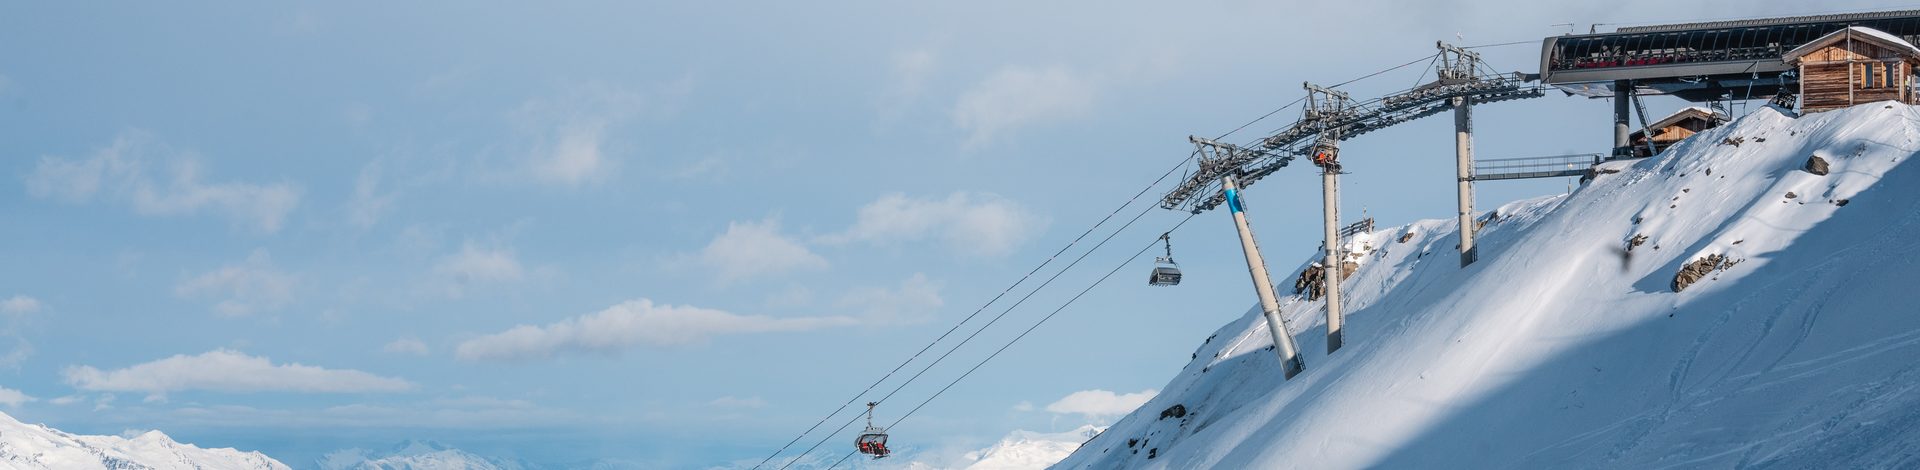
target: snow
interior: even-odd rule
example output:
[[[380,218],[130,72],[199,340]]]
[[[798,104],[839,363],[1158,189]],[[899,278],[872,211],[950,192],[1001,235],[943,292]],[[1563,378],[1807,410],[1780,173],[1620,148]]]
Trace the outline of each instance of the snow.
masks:
[[[1137,468],[1584,467],[1643,468],[1745,466],[1915,468],[1920,463],[1920,316],[1909,292],[1920,267],[1920,196],[1920,168],[1904,164],[1920,147],[1920,108],[1879,102],[1795,119],[1768,107],[1597,178],[1570,195],[1518,201],[1497,208],[1479,238],[1480,261],[1463,269],[1457,264],[1457,226],[1450,220],[1429,220],[1377,231],[1362,245],[1362,266],[1347,282],[1346,346],[1330,357],[1325,351],[1323,304],[1291,295],[1281,302],[1308,361],[1305,373],[1284,381],[1257,307],[1220,328],[1157,396],[1053,468]],[[1679,266],[1713,253],[1742,261],[1675,294],[1670,285]],[[1832,164],[1829,176],[1813,175],[1799,169],[1815,154]],[[1187,416],[1162,418],[1162,410],[1184,404]],[[1629,251],[1636,234],[1647,238]]]
[[[178,443],[159,431],[148,431],[133,437],[73,435],[42,425],[26,424],[0,412],[0,468],[27,469],[203,470],[288,470],[287,466],[258,452],[244,452],[229,448],[204,449],[190,444]]]
[[[1100,429],[1090,424],[1069,432],[1048,434],[1023,431],[1016,431],[991,447],[965,456],[974,462],[964,468],[967,470],[1033,470],[1044,469],[1070,455],[1086,441],[1090,433],[1097,433]]]
[[[1920,55],[1920,47],[1917,47],[1903,38],[1881,30],[1867,27],[1852,26],[1847,28],[1857,34],[1871,36],[1887,43],[1901,48],[1910,54]]]
[[[317,464],[321,470],[505,470],[522,468],[518,463],[496,459],[491,459],[431,441],[408,440],[395,445],[392,449],[382,452],[356,448],[334,451],[320,458]]]
[[[832,468],[858,470],[1042,470],[1070,455],[1093,435],[1105,428],[1092,425],[1085,425],[1071,431],[1051,433],[1016,430],[986,448],[918,448],[902,444],[895,448],[892,456],[882,459],[873,459],[857,455],[844,461],[839,460],[843,454],[836,452],[811,453],[791,465],[780,464],[773,466],[801,470],[815,470]],[[726,468],[744,469],[756,467],[760,459],[736,461]]]

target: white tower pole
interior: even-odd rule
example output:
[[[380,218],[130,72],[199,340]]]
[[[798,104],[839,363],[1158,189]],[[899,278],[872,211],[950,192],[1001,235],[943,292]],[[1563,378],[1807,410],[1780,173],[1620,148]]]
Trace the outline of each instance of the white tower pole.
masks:
[[[1273,285],[1246,218],[1236,185],[1232,176],[1224,176],[1222,180],[1227,202],[1239,235],[1252,280],[1286,377],[1290,379],[1304,369],[1304,364],[1279,308]]]
[[[1341,282],[1343,274],[1340,245],[1338,203],[1338,182],[1339,166],[1334,163],[1327,163],[1323,168],[1324,255],[1324,268],[1326,275],[1326,307],[1327,347],[1330,354],[1342,347],[1342,324],[1343,316],[1342,307]]]
[[[1453,98],[1455,124],[1458,202],[1461,266],[1464,267],[1477,261],[1477,247],[1475,243],[1476,228],[1474,222],[1472,167],[1473,156],[1471,144],[1471,103],[1464,98]]]

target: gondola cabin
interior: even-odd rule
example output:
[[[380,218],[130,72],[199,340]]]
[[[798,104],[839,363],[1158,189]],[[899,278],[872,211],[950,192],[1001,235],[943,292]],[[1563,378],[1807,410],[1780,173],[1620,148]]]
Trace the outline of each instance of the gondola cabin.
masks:
[[[1636,157],[1648,157],[1699,132],[1716,127],[1728,121],[1728,117],[1724,114],[1706,108],[1687,107],[1648,126],[1653,134],[1650,148],[1646,130],[1634,131],[1630,136]]]
[[[1178,267],[1170,257],[1157,257],[1156,263],[1149,280],[1149,285],[1156,286],[1174,286],[1179,284],[1182,278],[1182,275]]]
[[[1892,100],[1908,104],[1916,103],[1914,67],[1920,64],[1920,49],[1904,38],[1872,28],[1853,26],[1830,33],[1785,53],[1781,59],[1788,65],[1797,68],[1800,79],[1802,112],[1809,113],[1839,109],[1858,104]]]

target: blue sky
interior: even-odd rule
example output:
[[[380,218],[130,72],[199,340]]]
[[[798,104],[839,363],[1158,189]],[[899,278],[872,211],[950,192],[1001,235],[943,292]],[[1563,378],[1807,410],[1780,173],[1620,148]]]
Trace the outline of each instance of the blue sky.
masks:
[[[1364,1],[1331,3],[981,2],[900,5],[894,2],[693,4],[574,2],[556,4],[220,2],[206,5],[17,3],[0,6],[0,210],[0,401],[14,417],[84,434],[159,428],[186,442],[261,450],[301,467],[326,450],[428,437],[483,453],[554,462],[614,458],[671,468],[762,458],[1013,281],[1190,152],[1187,134],[1218,135],[1300,96],[1300,82],[1334,83],[1430,54],[1436,38],[1471,45],[1537,40],[1579,23],[1635,23],[1875,9],[1866,2],[1627,2],[1624,6]],[[895,430],[902,441],[924,446],[980,446],[1013,429],[1060,430],[1113,417],[1064,399],[1077,392],[1137,393],[1160,387],[1204,336],[1254,302],[1226,215],[1207,213],[1173,236],[1188,282],[1170,290],[1139,285],[1149,264],[1139,261]],[[1453,214],[1450,121],[1430,118],[1349,143],[1343,210],[1392,224]],[[1607,102],[1557,96],[1480,108],[1476,149],[1483,158],[1600,151],[1609,138]],[[1251,217],[1275,270],[1290,270],[1318,245],[1318,179],[1290,168],[1247,191]],[[981,337],[997,346],[1184,215],[1157,210]],[[1480,206],[1566,190],[1566,180],[1481,184]],[[1481,50],[1501,69],[1535,71],[1537,43]],[[1421,79],[1416,67],[1345,87],[1359,97],[1407,87]],[[914,404],[963,370],[944,365],[901,393]],[[1229,140],[1247,140],[1296,116],[1291,109]],[[988,350],[977,345],[957,352],[952,365],[972,364]]]

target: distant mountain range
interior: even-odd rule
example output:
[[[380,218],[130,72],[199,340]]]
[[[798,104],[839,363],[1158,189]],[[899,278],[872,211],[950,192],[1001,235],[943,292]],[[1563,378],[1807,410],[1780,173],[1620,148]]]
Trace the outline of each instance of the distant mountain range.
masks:
[[[332,452],[320,458],[316,465],[323,470],[523,470],[529,466],[516,461],[485,457],[431,441],[407,440],[387,450],[381,451],[356,448]]]
[[[190,444],[178,443],[160,431],[150,431],[131,437],[74,435],[39,424],[23,423],[4,413],[0,413],[0,467],[16,469],[81,470],[101,469],[122,470],[290,470],[288,466],[259,452],[248,452],[227,448],[205,449]]]

